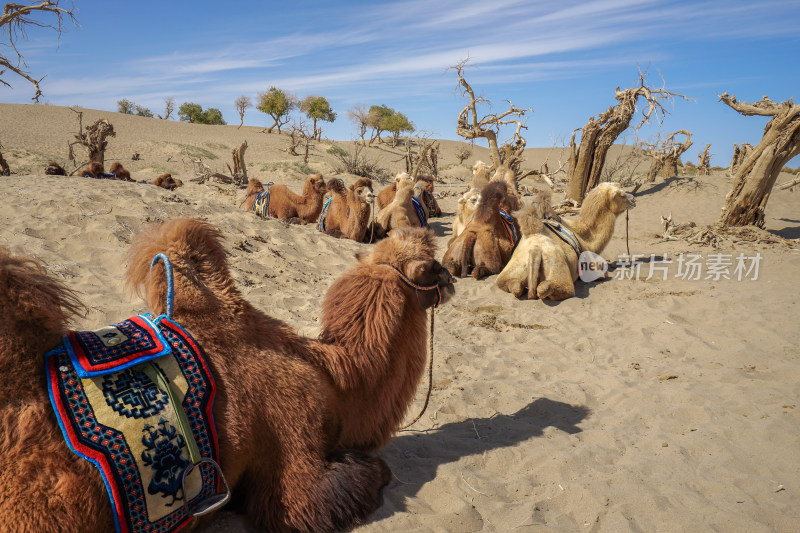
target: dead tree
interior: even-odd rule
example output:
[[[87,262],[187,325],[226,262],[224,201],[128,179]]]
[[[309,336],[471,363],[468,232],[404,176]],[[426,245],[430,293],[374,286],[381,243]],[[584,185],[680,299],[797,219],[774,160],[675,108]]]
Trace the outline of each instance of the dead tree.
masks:
[[[7,162],[4,158],[2,154],[2,146],[0,143],[0,176],[10,176],[11,173],[10,168]]]
[[[291,124],[289,131],[288,146],[287,150],[291,155],[296,156],[302,155],[297,150],[302,149],[303,153],[304,163],[308,164],[310,150],[313,148],[313,142],[316,137],[316,131],[308,131],[308,125],[301,120]]]
[[[710,149],[711,143],[707,143],[705,147],[704,151],[698,154],[698,158],[697,175],[711,175],[710,156]]]
[[[528,129],[522,120],[526,112],[533,111],[529,108],[523,109],[517,108],[509,102],[509,109],[499,114],[489,114],[479,119],[477,108],[478,104],[491,105],[483,96],[476,96],[474,91],[464,77],[464,68],[470,59],[458,63],[450,68],[455,69],[459,79],[458,87],[464,96],[470,100],[458,115],[456,133],[468,140],[483,138],[488,141],[492,165],[490,170],[499,168],[504,164],[515,171],[515,176],[518,181],[525,176],[519,176],[519,169],[526,142],[520,133],[522,129]],[[498,146],[497,136],[501,126],[516,124],[516,130],[513,135],[502,147]]]
[[[83,146],[88,150],[89,162],[98,162],[103,163],[105,158],[105,151],[107,147],[107,138],[116,136],[113,125],[109,123],[107,119],[99,119],[91,125],[84,128],[82,124],[82,113],[71,109],[78,114],[79,125],[78,131],[75,135],[75,141],[68,143],[69,151],[69,160],[75,162],[74,145],[79,145]],[[78,164],[78,168],[81,168],[86,162]]]
[[[734,176],[743,162],[753,150],[753,146],[748,143],[744,143],[740,146],[734,142],[734,150],[728,172],[728,176]]]
[[[415,142],[407,142],[406,147],[405,162],[406,172],[411,174],[414,179],[420,174],[427,174],[438,178],[438,156],[440,147],[438,141],[432,141],[426,137],[418,137]],[[419,147],[415,152],[412,148],[412,145]]]
[[[759,101],[752,104],[737,101],[736,97],[725,93],[719,97],[722,102],[746,117],[755,115],[772,117],[766,126],[761,140],[741,164],[734,177],[733,189],[728,193],[720,220],[721,224],[734,226],[755,225],[763,228],[765,207],[772,189],[782,168],[794,157],[800,154],[800,105],[795,105],[792,98],[780,104],[773,102],[765,96]]]
[[[251,99],[247,95],[242,95],[236,99],[234,103],[236,109],[240,116],[240,124],[237,129],[241,128],[243,124],[243,120],[246,110],[253,105]]]
[[[662,143],[656,142],[652,144],[642,143],[642,147],[647,151],[651,158],[651,164],[646,179],[647,182],[654,182],[656,177],[660,172],[665,179],[678,175],[678,164],[681,155],[685,152],[692,146],[691,133],[686,130],[679,130],[669,135]],[[683,143],[678,143],[675,139],[675,135],[684,135],[685,139]]]
[[[168,120],[174,111],[175,105],[175,99],[172,97],[168,97],[164,99],[165,111],[164,115],[157,115],[159,119]]]
[[[74,13],[75,8],[66,9],[59,6],[59,0],[52,1],[41,1],[37,4],[23,5],[9,3],[4,6],[3,12],[0,16],[0,31],[8,34],[8,48],[14,52],[16,58],[9,59],[4,53],[0,51],[0,76],[8,69],[31,83],[36,91],[32,99],[38,102],[39,98],[42,94],[39,84],[44,77],[37,79],[32,77],[21,68],[26,65],[24,59],[17,47],[16,42],[21,35],[24,39],[28,27],[38,27],[54,29],[58,33],[59,37],[64,30],[64,21],[66,17],[76,24]],[[55,16],[55,23],[51,24],[29,17],[34,12],[50,13]],[[12,86],[0,77],[0,81],[5,86],[10,87]]]
[[[232,177],[233,183],[237,185],[244,185],[248,183],[248,179],[244,155],[248,145],[246,140],[239,147],[232,150],[233,168],[228,167]]]
[[[637,110],[637,103],[641,97],[646,106],[642,111],[642,119],[635,128],[637,130],[654,116],[661,125],[667,112],[664,106],[664,101],[671,101],[673,97],[687,98],[683,95],[668,91],[664,88],[652,89],[646,83],[646,73],[639,72],[639,86],[622,90],[615,88],[615,98],[618,103],[596,117],[591,117],[584,127],[573,131],[570,142],[568,181],[566,196],[580,204],[588,191],[599,183],[608,151],[621,133],[628,128]],[[574,143],[577,131],[581,131],[579,147]]]

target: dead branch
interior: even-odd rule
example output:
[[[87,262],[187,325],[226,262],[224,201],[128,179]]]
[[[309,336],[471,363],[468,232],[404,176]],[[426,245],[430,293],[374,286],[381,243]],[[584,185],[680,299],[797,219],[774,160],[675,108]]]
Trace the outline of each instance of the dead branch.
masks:
[[[248,179],[244,155],[248,145],[247,141],[244,141],[239,147],[232,150],[233,168],[231,172],[232,179],[235,184],[240,186],[248,184]]]
[[[640,143],[643,150],[645,150],[652,159],[651,164],[646,180],[648,182],[653,182],[660,171],[665,179],[677,175],[677,165],[681,155],[685,152],[692,146],[691,133],[687,130],[679,130],[671,134],[662,142],[657,141],[651,144],[644,142]],[[685,136],[684,142],[680,143],[675,140],[676,135],[681,135]]]
[[[75,140],[68,143],[68,159],[75,162],[74,145],[80,145],[85,147],[88,152],[89,161],[95,161],[103,163],[105,158],[105,151],[108,145],[107,138],[116,136],[113,125],[109,123],[107,119],[99,119],[89,126],[83,127],[82,122],[82,117],[83,113],[71,108],[70,109],[78,115],[78,119],[79,123],[78,132],[74,134]]]
[[[711,144],[707,143],[705,147],[704,151],[698,154],[698,162],[697,169],[698,175],[710,175],[711,171],[710,158],[710,152],[709,152]]]

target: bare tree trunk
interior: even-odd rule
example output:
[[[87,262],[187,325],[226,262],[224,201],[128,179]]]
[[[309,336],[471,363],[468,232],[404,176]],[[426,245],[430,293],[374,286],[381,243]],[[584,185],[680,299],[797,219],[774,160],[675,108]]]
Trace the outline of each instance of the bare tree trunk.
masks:
[[[7,162],[3,157],[2,152],[0,152],[0,176],[10,176],[11,171],[9,166]]]
[[[735,176],[738,169],[744,161],[753,150],[753,146],[748,143],[742,143],[741,148],[738,144],[734,143],[734,150],[731,162],[729,166],[728,175],[732,177]]]
[[[698,165],[697,167],[698,175],[710,175],[711,171],[710,158],[710,152],[709,152],[711,144],[709,142],[702,153],[698,154]]]
[[[78,133],[75,134],[75,141],[69,143],[70,160],[74,160],[73,145],[79,144],[85,147],[89,154],[89,161],[103,163],[105,159],[105,151],[107,147],[107,138],[116,136],[113,125],[110,124],[107,119],[98,119],[94,124],[86,127],[83,132],[82,119],[82,112],[72,110],[78,114],[79,124]]]
[[[755,225],[764,228],[765,208],[772,189],[782,168],[794,157],[800,154],[800,105],[794,105],[792,98],[781,104],[774,103],[765,96],[761,101],[751,104],[737,101],[735,96],[730,96],[726,93],[719,97],[727,105],[741,114],[747,116],[757,115],[773,117],[767,125],[762,139],[741,164],[734,178],[734,186],[727,196],[720,221],[724,225]]]
[[[642,143],[642,147],[646,150],[652,158],[651,165],[646,180],[648,182],[654,182],[656,177],[660,172],[665,179],[678,175],[678,163],[680,156],[692,146],[691,133],[686,130],[680,130],[671,134],[661,143],[656,142],[652,145],[646,143]],[[675,136],[680,134],[686,137],[683,143],[676,142]]]
[[[232,150],[233,168],[232,176],[234,183],[241,184],[246,184],[248,181],[246,166],[244,155],[248,145],[247,141],[244,141],[239,147]]]
[[[585,194],[599,183],[608,151],[620,134],[628,128],[636,110],[637,101],[641,96],[647,104],[647,108],[642,111],[643,117],[636,130],[648,121],[654,112],[660,123],[666,113],[662,100],[668,100],[675,96],[686,98],[684,96],[661,89],[651,89],[646,84],[645,73],[640,73],[640,86],[623,90],[615,88],[615,99],[619,102],[596,118],[591,117],[581,131],[580,145],[576,148],[574,131],[570,143],[570,155],[567,196],[579,204],[584,200]]]

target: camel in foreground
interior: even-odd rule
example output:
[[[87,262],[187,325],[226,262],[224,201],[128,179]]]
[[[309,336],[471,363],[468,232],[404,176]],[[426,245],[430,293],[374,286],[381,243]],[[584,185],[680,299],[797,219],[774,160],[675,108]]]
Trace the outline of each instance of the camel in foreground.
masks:
[[[582,250],[600,254],[612,237],[617,216],[636,205],[633,196],[614,183],[601,183],[587,195],[577,216],[554,223],[551,219],[541,219],[541,211],[535,204],[520,217],[523,236],[511,259],[498,277],[496,283],[501,289],[518,297],[527,292],[528,298],[561,300],[575,296],[574,282],[579,278],[578,265],[579,257]]]
[[[276,184],[269,186],[269,202],[267,206],[267,214],[272,217],[287,220],[299,219],[302,224],[315,223],[322,210],[324,196],[327,190],[322,174],[313,174],[308,176],[303,189],[302,195],[298,195],[291,191],[286,185]],[[245,199],[239,207],[246,210],[252,210],[256,195],[265,190],[262,183],[257,179],[251,178],[248,183]]]
[[[202,351],[215,378],[217,391],[213,412],[219,441],[220,463],[237,505],[258,528],[273,531],[339,531],[361,524],[378,506],[381,488],[392,478],[387,464],[371,453],[387,443],[400,425],[424,371],[426,356],[426,310],[453,294],[452,278],[434,258],[433,234],[425,230],[403,231],[380,243],[334,283],[323,301],[320,339],[301,338],[290,327],[260,311],[242,298],[230,275],[220,232],[199,220],[179,219],[157,226],[137,236],[129,255],[128,283],[142,293],[152,314],[166,312],[167,281],[164,267],[150,268],[152,257],[162,252],[170,259],[174,274],[173,319],[189,331]],[[73,294],[30,262],[0,253],[0,373],[4,382],[0,396],[0,523],[25,531],[109,531],[115,529],[109,500],[98,470],[68,450],[49,403],[41,355],[61,341],[67,319],[81,309]]]
[[[363,242],[367,233],[370,219],[371,205],[375,198],[372,187],[372,181],[368,178],[359,178],[348,189],[340,179],[330,179],[327,185],[328,190],[331,194],[330,204],[320,220],[320,229],[326,234],[337,237],[350,239],[359,242]]]
[[[476,279],[499,273],[509,260],[519,238],[519,227],[517,221],[508,214],[516,203],[516,199],[509,194],[505,182],[492,182],[484,187],[473,218],[459,235],[451,240],[441,263],[455,276],[464,277],[470,274]]]

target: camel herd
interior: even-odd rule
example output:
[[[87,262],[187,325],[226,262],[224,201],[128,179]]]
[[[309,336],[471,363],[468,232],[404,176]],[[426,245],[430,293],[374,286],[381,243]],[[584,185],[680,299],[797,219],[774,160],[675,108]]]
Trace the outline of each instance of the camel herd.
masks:
[[[119,162],[114,162],[106,173],[103,162],[93,161],[79,173],[81,176],[96,179],[110,179],[129,182],[136,181],[131,178],[130,172]],[[150,183],[157,186],[171,191],[183,185],[182,181],[174,177],[169,173],[164,173],[156,178]],[[45,174],[49,175],[68,176],[67,171],[59,164],[55,161],[50,161],[45,168]]]
[[[518,190],[514,172],[503,165],[492,174],[485,162],[477,161],[473,167],[473,177],[468,189],[458,201],[450,240],[441,263],[453,276],[481,278],[498,274],[497,287],[519,298],[560,300],[574,296],[574,282],[579,276],[579,258],[583,251],[600,253],[612,237],[616,217],[635,205],[633,197],[615,184],[605,183],[597,187],[586,199],[579,215],[571,220],[558,217],[550,205],[549,195],[537,192],[529,206],[524,207]],[[441,216],[442,212],[434,194],[434,177],[425,175],[414,177],[402,171],[391,184],[375,195],[371,178],[358,178],[349,188],[340,177],[325,181],[321,174],[309,175],[301,195],[294,194],[283,184],[269,184],[266,189],[259,180],[251,178],[241,208],[258,214],[304,224],[317,223],[319,230],[331,236],[371,243],[384,238],[399,229],[426,227],[429,218]]]
[[[617,216],[635,204],[616,184],[600,184],[586,199],[578,216],[570,220],[557,217],[543,193],[525,207],[510,173],[502,169],[489,179],[485,165],[476,165],[470,190],[459,200],[452,238],[441,262],[437,261],[433,232],[425,227],[428,217],[442,214],[433,194],[433,180],[400,173],[393,184],[376,196],[369,178],[359,178],[349,186],[337,177],[326,182],[320,174],[309,176],[299,196],[283,185],[250,181],[242,208],[304,224],[317,223],[328,235],[360,241],[377,241],[368,253],[357,254],[356,263],[333,283],[322,303],[320,337],[306,338],[245,300],[231,277],[220,231],[203,221],[179,218],[152,227],[136,237],[128,255],[127,283],[141,295],[153,317],[167,313],[189,333],[205,355],[217,388],[213,412],[219,444],[220,467],[233,493],[233,506],[264,531],[346,531],[364,522],[380,504],[381,490],[391,479],[390,467],[376,454],[400,427],[423,375],[426,360],[427,310],[449,300],[454,293],[454,277],[498,275],[497,286],[519,297],[561,299],[573,296],[581,250],[600,252],[611,237]],[[32,260],[13,256],[0,246],[0,426],[0,523],[31,531],[109,531],[116,527],[106,485],[94,465],[76,456],[67,445],[52,409],[41,358],[67,334],[67,323],[84,309],[76,294]],[[165,266],[151,267],[153,258],[160,254],[169,258],[171,275]],[[377,199],[379,210],[369,218]]]

